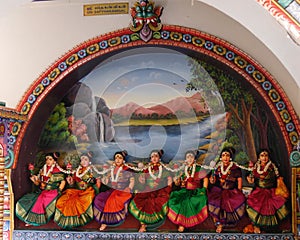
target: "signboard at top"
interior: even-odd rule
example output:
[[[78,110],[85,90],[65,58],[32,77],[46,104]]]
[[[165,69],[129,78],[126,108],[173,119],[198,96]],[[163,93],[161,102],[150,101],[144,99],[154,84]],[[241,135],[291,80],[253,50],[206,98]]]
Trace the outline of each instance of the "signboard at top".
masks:
[[[96,4],[92,4],[84,5],[83,8],[84,16],[88,16],[105,15],[125,14],[127,14],[129,13],[129,6],[128,2],[121,2],[117,3],[112,3]]]

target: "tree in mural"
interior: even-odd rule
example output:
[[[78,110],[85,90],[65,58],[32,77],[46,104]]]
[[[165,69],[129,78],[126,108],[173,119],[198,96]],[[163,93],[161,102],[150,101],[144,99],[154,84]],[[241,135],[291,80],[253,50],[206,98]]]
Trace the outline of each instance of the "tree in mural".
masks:
[[[48,147],[55,147],[60,146],[64,144],[76,143],[77,142],[77,138],[73,135],[72,136],[69,130],[69,125],[68,121],[66,117],[66,109],[64,104],[63,102],[58,104],[57,104],[54,109],[47,121],[45,125],[39,141],[39,146],[43,148]]]
[[[259,144],[260,148],[268,148],[268,133],[267,135],[268,128],[270,121],[267,114],[260,108],[256,108],[251,114],[252,119],[257,127],[258,129],[259,134],[260,132],[258,139],[259,137]],[[256,114],[253,113],[255,110]]]
[[[205,62],[198,62],[197,60],[190,58],[189,61],[191,68],[192,77],[186,88],[187,91],[195,90],[199,90],[205,93],[208,98],[212,94],[216,94],[215,91],[218,91],[221,95],[225,103],[225,110],[229,112],[235,117],[230,119],[230,128],[226,134],[227,140],[235,144],[240,144],[240,148],[244,146],[245,149],[240,149],[245,151],[250,159],[254,161],[256,160],[256,151],[251,122],[251,116],[254,116],[253,111],[255,101],[252,95],[241,86],[240,82],[234,79],[228,74],[214,66],[210,65]],[[210,108],[219,111],[218,102],[214,101],[209,101]],[[217,90],[211,83],[212,78],[217,87]],[[262,119],[256,118],[256,119],[260,123]],[[234,134],[230,134],[232,130]]]
[[[186,91],[197,90],[195,91],[200,91],[203,98],[204,99],[209,103],[210,112],[214,114],[221,113],[224,109],[223,103],[222,103],[218,88],[209,74],[197,61],[191,58],[190,57],[188,63],[191,68],[192,77],[190,81],[187,85],[186,87]]]

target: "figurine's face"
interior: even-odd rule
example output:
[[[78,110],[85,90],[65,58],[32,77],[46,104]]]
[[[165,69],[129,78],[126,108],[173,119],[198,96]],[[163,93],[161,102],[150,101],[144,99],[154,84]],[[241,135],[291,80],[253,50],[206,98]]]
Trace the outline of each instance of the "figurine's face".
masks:
[[[81,156],[81,162],[80,163],[82,167],[88,167],[90,163],[90,161],[88,157],[84,155],[85,156]]]
[[[46,164],[47,166],[51,166],[56,163],[55,162],[55,161],[53,157],[51,156],[46,156]]]
[[[186,155],[186,163],[188,166],[193,164],[195,160],[195,156],[193,154],[189,153],[187,154]]]
[[[122,155],[120,154],[116,154],[115,157],[115,162],[116,166],[120,166],[124,163],[124,159]]]
[[[223,152],[221,155],[221,161],[222,161],[224,165],[228,165],[230,163],[231,157],[229,152]]]
[[[269,160],[269,156],[268,152],[261,152],[259,155],[259,160],[260,160],[262,165],[265,165]]]
[[[151,154],[151,163],[155,164],[160,162],[160,157],[158,153],[154,152]]]

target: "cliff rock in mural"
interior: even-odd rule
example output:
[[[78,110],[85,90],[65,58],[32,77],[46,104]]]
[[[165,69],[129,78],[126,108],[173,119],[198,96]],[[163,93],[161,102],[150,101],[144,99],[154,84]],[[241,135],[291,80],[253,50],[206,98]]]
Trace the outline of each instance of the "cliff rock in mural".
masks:
[[[41,148],[61,148],[61,146],[67,147],[67,146],[71,147],[75,144],[79,143],[98,142],[109,142],[114,140],[114,130],[113,123],[111,119],[111,112],[103,99],[97,96],[93,97],[91,89],[83,83],[76,83],[64,98],[62,102],[57,105],[46,123],[42,134],[40,138],[39,144]]]
[[[64,99],[67,105],[67,116],[68,118],[72,117],[74,123],[78,122],[83,125],[82,130],[85,130],[86,134],[86,140],[92,142],[111,142],[114,138],[114,132],[113,123],[111,119],[111,112],[106,103],[104,99],[97,96],[93,97],[91,89],[86,85],[82,83],[77,83],[70,91]],[[76,131],[76,128],[73,129]]]

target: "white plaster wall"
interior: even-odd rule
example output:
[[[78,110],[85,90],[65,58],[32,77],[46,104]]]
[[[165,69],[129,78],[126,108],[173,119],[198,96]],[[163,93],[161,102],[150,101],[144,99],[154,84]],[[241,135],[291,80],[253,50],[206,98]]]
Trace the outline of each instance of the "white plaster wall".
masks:
[[[89,39],[105,33],[128,27],[131,21],[130,14],[105,16],[83,17],[83,4],[116,2],[112,0],[83,1],[77,0],[57,0],[59,1],[28,2],[16,7],[3,17],[0,18],[0,44],[1,48],[0,67],[1,76],[0,80],[1,88],[0,101],[6,102],[6,106],[14,108],[28,88],[38,77],[44,71],[58,58],[77,45]],[[163,24],[179,25],[194,28],[215,35],[228,41],[243,50],[255,59],[262,65],[274,76],[284,89],[298,114],[300,116],[300,65],[300,47],[290,39],[282,26],[262,7],[254,0],[228,0],[224,1],[216,0],[157,0],[154,4],[165,7],[161,19]],[[129,0],[129,6],[133,5],[135,1]]]

